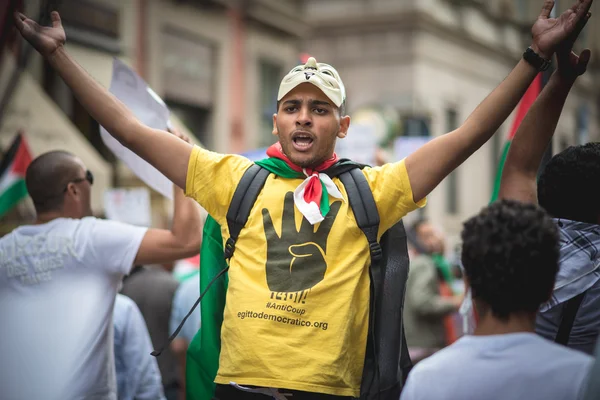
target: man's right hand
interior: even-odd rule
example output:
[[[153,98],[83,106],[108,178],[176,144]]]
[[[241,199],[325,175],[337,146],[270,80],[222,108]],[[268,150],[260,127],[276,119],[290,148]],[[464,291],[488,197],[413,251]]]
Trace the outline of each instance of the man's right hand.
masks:
[[[66,40],[66,35],[62,25],[60,17],[58,12],[54,11],[51,13],[52,27],[43,27],[31,19],[27,18],[24,14],[18,13],[15,14],[15,24],[22,35],[37,51],[45,57],[52,55],[58,48],[63,46]]]

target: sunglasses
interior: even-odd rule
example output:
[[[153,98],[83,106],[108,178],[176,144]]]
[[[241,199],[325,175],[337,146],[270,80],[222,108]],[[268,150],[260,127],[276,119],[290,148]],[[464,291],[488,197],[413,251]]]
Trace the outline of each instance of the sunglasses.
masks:
[[[64,189],[63,192],[66,192],[68,188],[68,184],[73,183],[79,183],[87,180],[91,186],[92,184],[93,186],[94,178],[92,173],[90,170],[86,170],[86,176],[83,178],[81,178],[75,179],[67,183],[67,185]]]

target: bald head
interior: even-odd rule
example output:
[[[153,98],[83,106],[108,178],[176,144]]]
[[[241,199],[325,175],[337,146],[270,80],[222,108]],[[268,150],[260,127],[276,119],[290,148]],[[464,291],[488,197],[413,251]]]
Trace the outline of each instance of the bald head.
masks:
[[[70,182],[77,178],[81,173],[82,165],[74,155],[65,151],[52,151],[43,154],[32,161],[27,170],[26,175],[26,186],[38,213],[53,211],[60,211],[63,205],[64,197],[64,190]]]

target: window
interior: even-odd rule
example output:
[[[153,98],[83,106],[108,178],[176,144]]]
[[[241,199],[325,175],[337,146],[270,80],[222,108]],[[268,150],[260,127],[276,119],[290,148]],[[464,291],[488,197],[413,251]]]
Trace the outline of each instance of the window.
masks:
[[[214,103],[217,77],[217,48],[213,43],[203,38],[175,28],[167,27],[162,31],[162,40],[163,50],[162,65],[163,85],[166,97],[179,103],[199,106],[203,108],[211,109]]]
[[[405,117],[402,122],[403,128],[403,136],[418,137],[430,137],[429,124],[429,118],[425,117],[419,117],[413,116],[411,117]]]
[[[212,122],[215,99],[217,75],[217,45],[202,37],[194,35],[186,31],[167,26],[162,31],[162,43],[164,51],[162,60],[163,82],[165,101],[169,108],[207,149],[214,150],[215,143]]]
[[[60,4],[59,10],[64,28],[69,41],[93,48],[112,53],[117,54],[121,51],[119,39],[120,39],[119,13],[117,9],[113,6],[102,4],[98,2],[85,0],[62,0]]]
[[[116,161],[115,155],[104,143],[101,137],[99,124],[91,116],[79,102],[70,89],[48,62],[44,61],[43,68],[43,87],[48,95],[79,130],[82,134],[106,161],[113,163]]]
[[[273,122],[272,118],[273,114],[277,112],[277,97],[279,86],[283,73],[281,65],[275,63],[271,61],[263,59],[259,61],[259,80],[260,84],[259,88],[260,104],[260,121],[259,128],[260,130],[258,142],[258,147],[265,147],[274,143],[275,138],[272,134]]]
[[[448,214],[455,215],[458,213],[459,204],[458,203],[459,192],[458,183],[458,170],[454,170],[447,178],[446,211]],[[455,109],[450,108],[446,110],[446,129],[448,133],[454,130],[458,127],[458,115]]]

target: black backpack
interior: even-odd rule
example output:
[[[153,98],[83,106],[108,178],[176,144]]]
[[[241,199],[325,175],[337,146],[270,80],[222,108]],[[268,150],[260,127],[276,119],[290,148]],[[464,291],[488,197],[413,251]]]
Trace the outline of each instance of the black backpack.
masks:
[[[401,220],[386,232],[378,243],[377,236],[380,220],[377,208],[371,190],[365,177],[361,170],[364,166],[347,160],[342,160],[324,172],[331,177],[338,176],[344,185],[358,226],[364,233],[370,246],[371,264],[369,272],[370,280],[370,297],[369,326],[366,353],[361,388],[361,400],[377,400],[398,399],[404,383],[412,366],[405,338],[402,316],[406,284],[409,268],[409,261],[405,228]],[[252,208],[270,172],[257,164],[253,164],[244,174],[235,191],[227,213],[227,220],[230,236],[227,240],[224,251],[225,258],[230,259],[235,249],[235,244],[241,230],[246,223]]]

